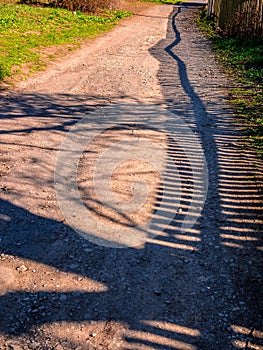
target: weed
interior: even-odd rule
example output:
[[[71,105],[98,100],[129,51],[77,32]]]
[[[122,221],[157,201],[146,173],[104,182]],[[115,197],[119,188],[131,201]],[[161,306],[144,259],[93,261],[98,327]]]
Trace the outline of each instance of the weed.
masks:
[[[231,97],[230,101],[233,103],[237,116],[242,118],[244,122],[244,130],[248,140],[251,141],[260,156],[263,157],[263,69],[263,38],[232,38],[223,37],[215,30],[211,21],[208,21],[203,11],[198,19],[199,27],[204,30],[208,37],[212,40],[216,53],[217,58],[223,65],[225,69],[238,83],[238,87],[232,90],[230,95]]]

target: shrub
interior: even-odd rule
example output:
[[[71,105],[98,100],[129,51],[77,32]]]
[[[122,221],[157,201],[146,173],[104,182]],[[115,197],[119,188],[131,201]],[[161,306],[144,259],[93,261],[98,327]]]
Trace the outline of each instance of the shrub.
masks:
[[[117,1],[115,0],[54,0],[55,6],[57,7],[61,7],[67,9],[71,11],[75,11],[79,10],[83,12],[87,12],[94,13],[98,12],[98,10],[103,9],[108,9],[113,10],[111,9],[116,9],[117,5]]]
[[[72,11],[80,11],[84,12],[95,13],[102,9],[106,9],[113,10],[119,8],[119,6],[120,0],[20,0],[21,3],[25,3],[31,5],[37,5],[57,7],[63,8]]]

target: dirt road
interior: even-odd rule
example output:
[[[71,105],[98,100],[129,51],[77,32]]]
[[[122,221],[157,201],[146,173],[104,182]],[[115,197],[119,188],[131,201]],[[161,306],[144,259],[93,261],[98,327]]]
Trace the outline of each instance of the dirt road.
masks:
[[[260,272],[262,216],[262,184],[260,180],[261,166],[251,151],[244,151],[241,130],[227,102],[229,85],[233,83],[226,78],[215,61],[210,45],[193,22],[199,6],[195,3],[173,6],[151,6],[106,34],[52,66],[45,72],[1,97],[0,220],[1,224],[0,327],[0,349],[144,349],[263,349],[263,334],[260,314],[262,299],[262,278]]]

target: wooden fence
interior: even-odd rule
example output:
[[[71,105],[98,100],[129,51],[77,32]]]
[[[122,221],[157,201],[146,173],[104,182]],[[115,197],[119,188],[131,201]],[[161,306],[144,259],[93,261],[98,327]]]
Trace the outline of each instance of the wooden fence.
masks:
[[[227,35],[245,37],[243,36],[256,37],[263,37],[263,0],[208,0],[208,15],[213,17],[216,25]]]

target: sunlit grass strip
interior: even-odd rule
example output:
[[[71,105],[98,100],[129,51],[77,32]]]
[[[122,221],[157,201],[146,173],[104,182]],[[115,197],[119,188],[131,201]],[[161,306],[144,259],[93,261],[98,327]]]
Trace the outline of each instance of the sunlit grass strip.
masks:
[[[45,63],[41,60],[41,54],[44,48],[59,45],[71,45],[71,48],[78,47],[81,39],[94,37],[96,35],[109,30],[122,18],[131,15],[126,11],[110,11],[104,16],[92,16],[78,12],[75,14],[68,10],[57,8],[51,8],[31,7],[27,5],[11,4],[2,4],[0,7],[0,79],[13,74],[15,69],[19,69],[23,64],[27,63],[31,64],[31,68],[34,70],[41,68]]]
[[[198,20],[198,24],[212,41],[216,52],[217,57],[224,66],[227,72],[238,82],[237,87],[231,90],[230,99],[236,109],[236,114],[244,120],[245,130],[248,140],[251,140],[259,155],[263,158],[263,38],[256,39],[250,38],[245,39],[233,38],[229,38],[221,36],[214,30],[212,23],[208,21],[203,14]]]

